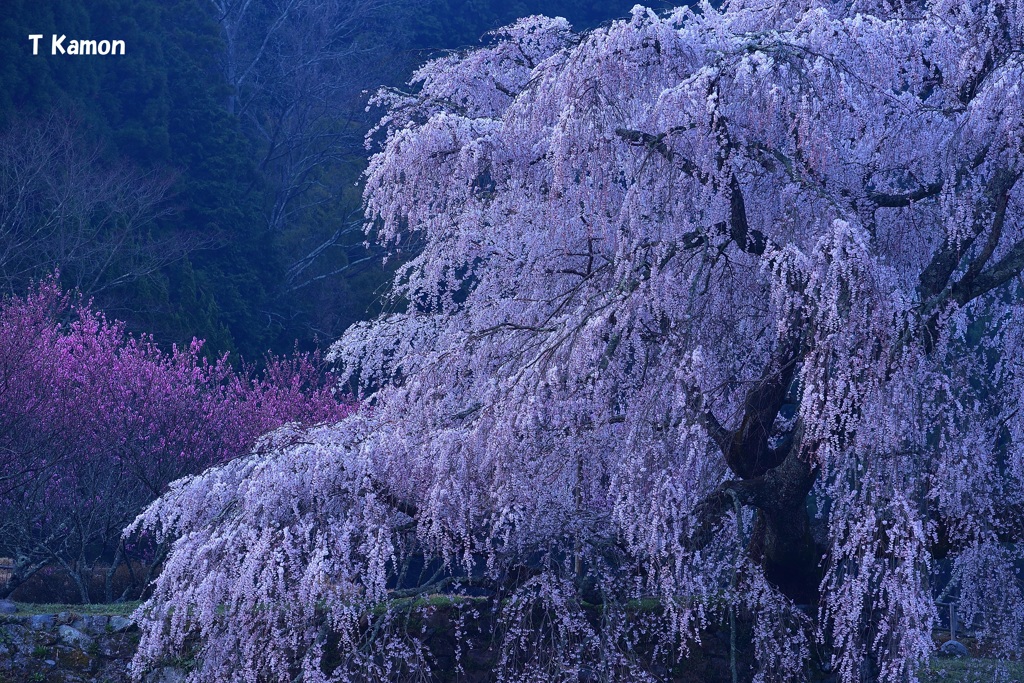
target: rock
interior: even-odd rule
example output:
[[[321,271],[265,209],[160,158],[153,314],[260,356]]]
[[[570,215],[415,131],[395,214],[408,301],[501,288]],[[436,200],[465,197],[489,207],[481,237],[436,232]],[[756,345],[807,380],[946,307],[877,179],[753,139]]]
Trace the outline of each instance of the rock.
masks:
[[[83,633],[74,627],[66,625],[59,626],[58,634],[61,642],[67,645],[79,648],[85,650],[92,644],[93,639]]]
[[[125,617],[119,616],[112,616],[110,619],[108,624],[110,631],[117,633],[123,632],[135,626],[135,622]]]
[[[966,647],[961,643],[953,639],[942,644],[940,651],[941,654],[948,657],[963,658],[969,657],[969,653]]]
[[[138,634],[131,629],[118,633],[105,630],[109,618],[100,619],[97,632],[96,616],[75,614],[72,624],[58,624],[55,613],[33,619],[33,614],[23,608],[14,618],[6,617],[0,618],[0,683],[28,683],[32,681],[44,681],[48,683],[130,683],[127,668],[137,648]],[[180,677],[175,680],[173,672],[162,683],[183,683]]]
[[[15,604],[11,601],[7,600],[0,600],[0,614],[13,614],[17,612],[17,608]]]
[[[32,615],[27,621],[29,627],[34,630],[40,630],[52,628],[55,624],[55,620],[54,615],[49,614]]]
[[[93,616],[85,615],[75,620],[71,625],[75,628],[83,632],[100,633],[105,632],[107,625],[109,621],[109,617],[104,615],[97,615]]]
[[[87,672],[97,668],[94,657],[80,649],[74,648],[59,648],[57,658],[58,666],[62,669],[81,672]],[[68,683],[69,678],[66,678],[64,683]]]
[[[148,673],[144,679],[144,683],[183,683],[185,680],[185,674],[182,670],[172,667],[163,667]]]

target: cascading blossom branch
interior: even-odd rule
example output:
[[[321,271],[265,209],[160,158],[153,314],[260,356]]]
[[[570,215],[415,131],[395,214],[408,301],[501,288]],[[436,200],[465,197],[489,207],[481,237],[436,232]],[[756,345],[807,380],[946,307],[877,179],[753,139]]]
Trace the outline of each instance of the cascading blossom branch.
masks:
[[[364,388],[362,413],[334,427],[278,434],[249,457],[180,484],[139,519],[179,538],[152,600],[140,610],[144,633],[137,674],[169,654],[197,654],[191,681],[427,679],[440,661],[411,619],[408,598],[440,593],[486,601],[499,645],[496,680],[662,680],[709,627],[747,622],[756,681],[791,681],[836,674],[843,682],[912,680],[931,654],[938,593],[960,599],[960,618],[997,658],[1021,657],[1024,598],[1017,573],[1024,533],[1024,384],[1021,274],[1024,262],[1024,5],[1019,0],[840,3],[748,0],[657,14],[637,6],[630,18],[580,36],[562,20],[532,16],[502,30],[488,47],[430,62],[414,75],[412,92],[382,92],[384,140],[367,173],[367,215],[384,243],[418,238],[423,251],[398,271],[393,290],[399,311],[350,329],[332,355]]]

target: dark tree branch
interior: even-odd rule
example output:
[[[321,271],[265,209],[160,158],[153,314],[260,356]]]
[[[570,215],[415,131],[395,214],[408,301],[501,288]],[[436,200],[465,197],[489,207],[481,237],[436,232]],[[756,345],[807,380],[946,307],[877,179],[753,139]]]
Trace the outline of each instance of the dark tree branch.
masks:
[[[895,194],[868,192],[867,199],[880,208],[902,208],[924,199],[936,196],[941,193],[943,186],[942,179],[935,182],[918,188],[909,193],[903,194]]]
[[[730,178],[730,208],[729,231],[730,237],[742,251],[756,255],[763,255],[766,244],[765,235],[760,231],[750,228],[745,207],[745,203],[741,187],[735,175]]]
[[[731,238],[742,251],[755,255],[763,255],[767,242],[765,235],[760,231],[750,228],[741,187],[734,173],[730,179],[729,193],[730,205],[730,214],[728,222],[717,224],[716,229],[727,230]],[[668,161],[677,161],[682,171],[702,183],[706,184],[713,181],[691,161],[682,157],[677,157],[665,143],[666,136],[684,129],[678,127],[657,135],[635,130],[623,128],[616,129],[616,134],[631,145],[646,148],[657,152]],[[698,232],[690,232],[683,236],[683,247],[689,249],[704,245],[707,240]]]
[[[398,599],[421,596],[427,594],[435,594],[442,593],[454,586],[465,586],[495,591],[499,586],[497,581],[491,580],[486,577],[468,576],[456,576],[452,575],[440,578],[418,587],[391,591],[391,597]]]
[[[708,544],[721,520],[735,505],[734,501],[738,501],[741,505],[753,507],[763,512],[770,513],[788,512],[796,502],[802,504],[810,490],[819,471],[800,456],[798,447],[789,448],[785,457],[778,466],[754,478],[725,481],[694,507],[694,523],[689,538],[680,539],[684,546],[700,549]]]
[[[958,98],[965,106],[971,102],[975,97],[981,86],[991,73],[997,69],[997,63],[993,57],[993,53],[990,51],[986,53],[984,61],[978,72],[975,76],[964,83],[958,94]]]
[[[671,150],[665,145],[664,140],[667,134],[663,133],[656,135],[636,130],[628,129],[620,127],[615,130],[616,134],[628,143],[633,146],[643,147],[657,151],[668,160],[671,161],[673,157]]]
[[[725,428],[717,418],[710,408],[705,408],[700,414],[704,426],[709,435],[725,456],[729,452],[733,437],[733,432]]]
[[[958,242],[947,241],[934,255],[919,277],[918,292],[921,301],[926,303],[935,300],[946,288],[964,256],[971,248],[976,240],[988,227],[1000,234],[1005,215],[1005,204],[1009,194],[1020,175],[1003,171],[995,173],[985,193],[989,207],[989,211],[979,210],[970,233],[962,240]],[[999,234],[995,234],[997,242]]]
[[[985,246],[971,262],[965,274],[952,289],[952,297],[960,306],[983,295],[1020,274],[1021,270],[1024,266],[1024,239],[1015,244],[1004,257],[987,272],[982,272],[997,247],[1002,236],[1010,194],[1022,174],[997,174],[998,192],[994,202],[992,223],[988,239]]]
[[[665,132],[656,135],[622,127],[616,129],[616,134],[632,146],[641,147],[657,152],[668,161],[677,163],[684,173],[702,183],[707,183],[709,179],[690,159],[676,155],[668,146],[665,141],[669,135],[683,131],[686,127],[674,127]]]
[[[385,503],[399,512],[415,520],[419,516],[418,507],[413,503],[402,499],[395,495],[382,483],[374,479],[371,482],[371,488],[376,496]]]
[[[769,449],[769,439],[773,425],[784,403],[794,378],[801,347],[800,335],[796,331],[785,338],[773,360],[763,375],[746,396],[744,402],[744,413],[739,426],[732,432],[728,447],[724,453],[727,464],[736,475],[744,479],[761,476],[781,463],[788,454],[780,449]]]
[[[998,245],[1001,238],[1009,196],[1012,185],[1004,189],[997,197],[994,209],[994,216],[986,245],[971,262],[967,271],[954,288],[953,292],[954,298],[959,300],[960,296],[958,292],[970,288],[975,279],[979,276]]]
[[[1024,239],[1016,243],[1003,258],[990,269],[973,279],[969,286],[961,288],[960,283],[954,288],[953,295],[958,304],[963,305],[979,297],[1019,276],[1024,269]]]

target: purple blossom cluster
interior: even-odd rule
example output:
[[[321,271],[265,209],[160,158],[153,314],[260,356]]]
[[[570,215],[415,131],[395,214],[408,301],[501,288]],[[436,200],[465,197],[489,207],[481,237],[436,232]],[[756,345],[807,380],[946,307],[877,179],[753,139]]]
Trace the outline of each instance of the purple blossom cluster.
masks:
[[[161,554],[146,540],[121,541],[121,531],[145,505],[166,491],[169,483],[250,451],[259,436],[285,423],[337,421],[351,410],[336,398],[316,356],[268,357],[265,370],[257,376],[250,367],[237,372],[225,356],[211,363],[202,354],[202,342],[194,340],[189,347],[163,351],[149,338],[128,335],[121,323],[111,321],[69,293],[61,291],[54,278],[42,282],[25,297],[9,297],[0,302],[0,555],[14,558],[14,571],[1,592],[8,595],[44,565],[61,567],[75,580],[82,602],[120,597],[110,594],[110,577],[123,562],[134,569],[153,566]],[[90,591],[90,578],[98,561],[106,566],[105,596]],[[133,588],[137,591],[145,584],[143,571]]]

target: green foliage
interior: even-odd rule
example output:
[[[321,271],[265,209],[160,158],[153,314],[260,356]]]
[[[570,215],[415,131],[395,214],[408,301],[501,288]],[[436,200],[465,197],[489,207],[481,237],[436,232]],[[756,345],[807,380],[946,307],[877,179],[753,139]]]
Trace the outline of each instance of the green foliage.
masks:
[[[147,279],[105,296],[97,303],[127,321],[133,331],[152,331],[160,341],[185,343],[195,336],[210,340],[209,353],[237,350],[257,359],[271,346],[271,335],[261,317],[280,272],[273,247],[262,230],[260,180],[255,168],[253,148],[225,107],[227,87],[217,73],[217,56],[222,46],[217,26],[200,0],[180,0],[168,4],[127,0],[65,0],[43,3],[14,0],[2,20],[4,35],[25,35],[24,42],[0,42],[0,126],[15,125],[15,116],[32,121],[56,109],[68,112],[103,143],[110,163],[123,158],[144,169],[170,169],[178,178],[173,191],[173,213],[151,229],[197,247],[191,255]],[[50,33],[82,37],[125,39],[127,55],[113,59],[71,59],[47,54]],[[32,56],[27,34],[44,33],[39,56]],[[58,264],[39,264],[45,270]]]
[[[509,4],[492,0],[430,0],[426,4],[397,1],[383,12],[369,17],[351,41],[369,49],[351,75],[328,72],[322,78],[352,78],[349,108],[318,124],[348,145],[313,169],[306,181],[310,194],[284,225],[271,230],[269,217],[275,201],[274,162],[267,159],[267,144],[251,123],[228,109],[231,92],[223,71],[225,40],[210,3],[204,0],[7,0],[0,18],[0,130],[60,113],[76,120],[85,139],[98,142],[104,153],[101,162],[113,166],[125,163],[152,174],[175,174],[169,215],[149,226],[154,241],[169,240],[188,246],[187,256],[99,297],[96,304],[125,321],[131,331],[152,333],[162,344],[185,344],[194,337],[206,338],[210,355],[232,350],[254,361],[267,351],[288,352],[298,339],[304,349],[334,339],[350,324],[380,311],[380,296],[396,262],[386,268],[363,248],[364,235],[352,230],[318,253],[317,261],[297,276],[288,269],[325,243],[342,226],[359,221],[360,180],[367,158],[359,142],[369,124],[360,92],[382,84],[401,85],[425,55],[476,44],[484,33],[530,13],[562,14],[583,29],[627,15],[634,0],[518,0]],[[49,35],[64,33],[70,38],[123,39],[127,54],[114,58],[76,58],[49,55]],[[43,34],[39,56],[32,56],[28,34]],[[38,264],[42,276],[61,264]]]
[[[60,62],[42,57],[32,58],[30,44],[26,36],[33,33],[52,34],[59,31],[63,33],[83,33],[89,29],[89,16],[81,0],[54,0],[50,2],[39,2],[32,0],[6,0],[0,20],[0,35],[18,38],[9,42],[0,42],[0,124],[6,125],[15,111],[19,110],[27,114],[45,112],[57,106],[89,97],[95,90],[98,83],[95,60],[70,60]],[[40,53],[44,52],[41,40]]]

